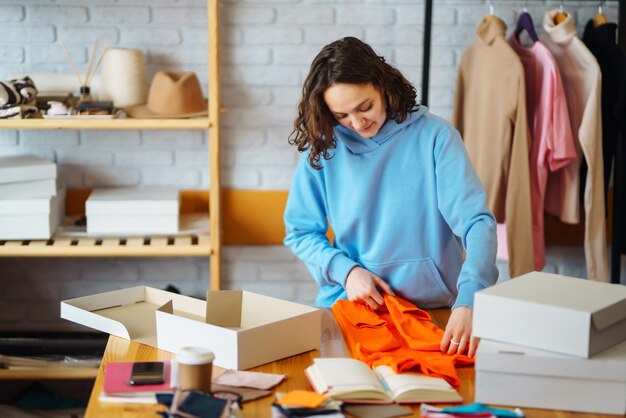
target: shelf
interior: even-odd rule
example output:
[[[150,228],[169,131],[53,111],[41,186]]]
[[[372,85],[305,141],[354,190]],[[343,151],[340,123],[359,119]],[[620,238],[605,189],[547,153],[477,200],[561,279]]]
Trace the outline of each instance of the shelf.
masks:
[[[220,91],[220,1],[207,1],[208,57],[208,117],[187,119],[107,119],[85,118],[59,119],[54,118],[40,119],[0,119],[0,130],[119,130],[193,130],[207,132],[211,142],[208,147],[209,161],[208,166],[210,198],[203,197],[201,206],[208,202],[208,208],[191,207],[195,209],[211,213],[210,227],[204,230],[184,231],[173,236],[121,237],[54,236],[51,240],[31,240],[0,241],[0,257],[208,257],[210,261],[210,288],[216,290],[220,289],[221,267],[221,207],[220,203],[221,185],[220,140]],[[70,214],[84,213],[84,206],[77,211],[66,212]]]
[[[0,129],[32,129],[51,130],[56,129],[79,130],[153,130],[207,130],[210,126],[209,118],[179,119],[134,119],[130,118],[128,119],[12,119],[0,120]]]
[[[0,380],[90,380],[95,379],[98,373],[98,368],[35,368],[29,369],[26,368],[22,369],[0,369]]]
[[[125,238],[111,237],[99,238],[85,237],[69,238],[65,237],[44,241],[29,240],[21,241],[0,241],[0,257],[188,257],[205,257],[211,254],[210,236],[208,233],[181,235],[170,237],[161,236],[155,237],[133,237]]]

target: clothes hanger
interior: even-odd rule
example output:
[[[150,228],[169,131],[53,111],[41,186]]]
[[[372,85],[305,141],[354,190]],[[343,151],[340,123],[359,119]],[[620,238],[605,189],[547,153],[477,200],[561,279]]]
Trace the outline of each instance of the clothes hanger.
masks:
[[[492,19],[495,15],[495,0],[490,0],[489,3],[489,14],[486,16],[485,16],[484,20]]]
[[[527,30],[526,31],[533,42],[533,43],[538,41],[539,39],[534,27],[533,21],[531,15],[528,13],[527,6],[528,1],[526,1],[524,8],[518,19],[516,28],[514,32],[518,38],[523,30]]]
[[[566,12],[564,10],[564,0],[561,0],[560,5],[559,12],[558,10],[553,19],[555,25],[557,25],[566,20],[567,16],[568,16]]]
[[[604,2],[600,0],[598,7],[598,11],[595,15],[593,19],[593,28],[598,27],[606,23],[607,23],[607,21],[606,17],[603,13],[602,6]]]

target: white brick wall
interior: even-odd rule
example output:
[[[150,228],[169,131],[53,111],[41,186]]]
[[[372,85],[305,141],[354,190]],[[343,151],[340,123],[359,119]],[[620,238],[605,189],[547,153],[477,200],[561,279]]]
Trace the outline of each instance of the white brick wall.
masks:
[[[290,131],[301,86],[313,57],[322,46],[344,35],[359,36],[399,67],[420,91],[423,33],[424,1],[415,0],[222,0],[221,31],[222,52],[221,67],[223,107],[222,168],[225,188],[288,189],[298,153],[285,142]],[[197,72],[207,92],[206,0],[1,0],[0,6],[3,40],[0,50],[0,80],[14,74],[71,73],[59,41],[63,37],[81,71],[85,70],[95,37],[110,40],[115,47],[134,47],[144,49],[148,81],[160,69],[189,69]],[[208,188],[208,136],[200,132],[104,131],[0,131],[0,155],[31,152],[58,163],[62,180],[70,187],[161,184],[190,189]],[[58,300],[142,283],[162,288],[171,282],[187,293],[201,297],[208,284],[208,260],[185,258],[181,259],[0,259],[0,328],[67,328],[58,318]],[[245,289],[312,304],[317,288],[301,263],[283,246],[235,246],[224,248],[224,286]],[[450,117],[457,64],[464,48],[473,40],[476,23],[488,12],[487,1],[465,0],[434,0],[431,60],[430,106],[435,113]],[[575,16],[580,30],[596,10],[596,1],[566,1],[567,10]],[[496,2],[496,11],[511,27],[525,2],[503,0]],[[528,1],[529,10],[538,26],[546,9],[558,7],[557,1]],[[603,8],[609,20],[617,20],[616,1],[607,2]]]

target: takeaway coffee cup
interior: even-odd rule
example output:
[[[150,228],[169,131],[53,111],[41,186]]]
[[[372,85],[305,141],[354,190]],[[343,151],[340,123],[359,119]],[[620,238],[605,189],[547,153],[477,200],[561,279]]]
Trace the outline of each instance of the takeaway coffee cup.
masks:
[[[214,357],[213,353],[209,348],[195,347],[183,347],[176,356],[176,361],[178,364],[178,388],[181,390],[197,390],[205,392],[211,392],[211,387],[212,369]]]

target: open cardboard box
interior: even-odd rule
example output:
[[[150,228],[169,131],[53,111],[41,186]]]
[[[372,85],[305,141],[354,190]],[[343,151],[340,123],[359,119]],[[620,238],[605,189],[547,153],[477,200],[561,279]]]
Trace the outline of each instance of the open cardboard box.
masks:
[[[588,359],[483,339],[479,345],[476,355],[475,401],[483,403],[595,413],[622,415],[626,413],[626,341],[607,349]]]
[[[473,333],[477,337],[583,357],[589,357],[626,339],[626,286],[599,282],[540,272],[532,272],[479,291],[475,295],[473,318]]]
[[[67,300],[61,302],[61,317],[68,320],[123,338],[175,353],[185,346],[200,346],[210,348],[215,354],[214,364],[221,367],[243,370],[318,348],[321,340],[321,311],[316,308],[244,291],[208,291],[205,301],[144,286],[130,288]]]

